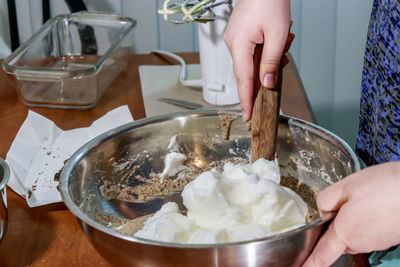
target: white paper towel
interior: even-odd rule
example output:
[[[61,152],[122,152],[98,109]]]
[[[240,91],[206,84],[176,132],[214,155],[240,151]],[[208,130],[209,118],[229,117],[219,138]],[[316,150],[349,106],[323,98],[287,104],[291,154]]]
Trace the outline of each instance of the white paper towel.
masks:
[[[64,131],[57,127],[53,122],[42,116],[30,110],[28,115],[17,134],[6,157],[6,160],[10,167],[11,173],[8,185],[21,196],[25,197],[29,206],[33,207],[61,201],[61,196],[57,188],[58,182],[54,178],[63,166],[65,161],[80,147],[98,135],[106,131],[126,123],[134,121],[127,106],[122,106],[109,112],[97,120],[93,122],[91,126],[84,128],[80,128]]]

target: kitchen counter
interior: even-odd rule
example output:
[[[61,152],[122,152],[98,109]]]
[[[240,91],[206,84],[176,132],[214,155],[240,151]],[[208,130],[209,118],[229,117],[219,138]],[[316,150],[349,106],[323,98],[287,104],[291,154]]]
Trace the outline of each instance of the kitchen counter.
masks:
[[[8,213],[8,228],[4,238],[0,244],[0,266],[95,266],[109,266],[87,239],[77,220],[68,210],[63,203],[52,204],[36,208],[29,208],[25,200],[7,187]],[[114,108],[127,104],[135,120],[146,117],[138,68],[141,65],[170,65],[174,62],[161,56],[152,54],[144,55],[131,55],[126,69],[120,74],[93,109],[89,110],[73,110],[38,108],[30,108],[24,105],[18,98],[12,85],[8,80],[4,72],[0,71],[0,124],[2,128],[0,132],[0,157],[4,158],[21,125],[25,119],[29,109],[43,115],[53,121],[64,130],[88,126],[95,120]],[[312,122],[316,122],[294,64],[290,63],[285,69],[282,90],[281,109],[284,114],[300,118]],[[198,53],[181,53],[181,55],[188,64],[199,64]],[[353,258],[353,263],[357,266],[368,266],[364,256],[360,255]]]

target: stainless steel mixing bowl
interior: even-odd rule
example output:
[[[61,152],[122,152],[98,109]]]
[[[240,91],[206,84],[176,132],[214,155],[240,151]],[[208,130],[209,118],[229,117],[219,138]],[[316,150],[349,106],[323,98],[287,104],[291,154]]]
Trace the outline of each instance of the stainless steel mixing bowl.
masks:
[[[0,239],[1,241],[4,236],[5,232],[7,228],[8,216],[7,202],[6,189],[6,185],[8,182],[10,175],[10,170],[7,164],[4,160],[0,158]]]
[[[95,216],[99,213],[126,218],[133,218],[154,212],[159,209],[165,200],[159,198],[143,203],[134,203],[113,199],[104,199],[98,188],[107,181],[113,184],[127,183],[133,186],[142,183],[134,177],[139,174],[147,178],[152,171],[158,173],[162,171],[164,166],[162,156],[168,153],[167,147],[172,136],[178,134],[179,145],[186,154],[191,156],[192,163],[199,165],[206,165],[213,161],[224,159],[234,156],[248,159],[250,152],[250,133],[240,118],[233,122],[230,134],[230,140],[223,140],[221,132],[219,115],[217,110],[205,110],[175,113],[141,120],[116,128],[97,137],[78,150],[66,163],[60,177],[60,190],[66,205],[79,220],[85,233],[96,248],[108,261],[121,266],[255,266],[296,266],[301,264],[310,252],[320,235],[326,223],[318,219],[300,228],[270,237],[248,241],[224,244],[206,245],[166,243],[137,238],[123,234],[96,221]],[[282,176],[294,176],[312,188],[318,191],[361,168],[357,158],[349,146],[335,135],[320,127],[298,119],[281,116],[279,125],[277,151]],[[136,164],[140,164],[140,168],[133,168]]]

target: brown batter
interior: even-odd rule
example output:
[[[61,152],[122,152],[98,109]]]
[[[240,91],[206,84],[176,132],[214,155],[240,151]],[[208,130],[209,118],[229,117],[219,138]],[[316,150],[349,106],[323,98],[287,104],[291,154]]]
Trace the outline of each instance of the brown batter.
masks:
[[[237,113],[228,113],[223,111],[219,111],[219,117],[221,121],[221,126],[223,139],[225,140],[229,140],[230,130],[232,122],[238,118],[239,117]]]

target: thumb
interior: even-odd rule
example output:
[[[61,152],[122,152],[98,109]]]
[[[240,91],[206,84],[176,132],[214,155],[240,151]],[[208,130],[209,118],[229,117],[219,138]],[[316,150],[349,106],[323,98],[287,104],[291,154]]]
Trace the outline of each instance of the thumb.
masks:
[[[303,265],[303,267],[321,267],[330,266],[347,250],[347,246],[339,237],[336,232],[334,224],[336,223],[333,221],[328,229],[318,242],[311,254]]]
[[[259,74],[261,81],[262,85],[267,88],[274,88],[276,84],[277,80],[277,75],[281,61],[281,59],[286,41],[286,36],[281,40],[275,39],[270,41],[267,39],[264,44],[261,62],[260,69],[260,74]]]
[[[318,194],[317,199],[317,205],[319,210],[322,216],[325,213],[331,212],[339,210],[342,205],[348,200],[348,196],[345,189],[346,179],[344,179],[330,186]]]

